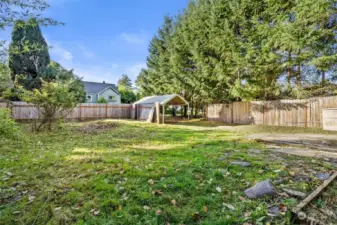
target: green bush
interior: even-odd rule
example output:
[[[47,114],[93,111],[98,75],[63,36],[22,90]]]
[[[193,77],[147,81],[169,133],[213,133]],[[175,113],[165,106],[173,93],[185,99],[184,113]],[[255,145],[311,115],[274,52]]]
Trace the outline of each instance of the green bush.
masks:
[[[22,135],[16,122],[11,118],[10,111],[7,109],[0,109],[0,125],[1,123],[0,130],[0,138],[13,139],[19,139],[23,136]]]
[[[108,103],[102,95],[98,100],[97,103],[106,104]]]

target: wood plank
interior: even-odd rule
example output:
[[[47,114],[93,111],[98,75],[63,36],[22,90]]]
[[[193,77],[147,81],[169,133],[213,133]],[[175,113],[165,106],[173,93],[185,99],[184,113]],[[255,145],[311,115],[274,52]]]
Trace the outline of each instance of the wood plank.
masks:
[[[326,180],[313,192],[299,204],[294,208],[292,210],[293,213],[298,214],[302,209],[303,208],[310,202],[314,199],[330,184],[337,176],[337,171],[333,173],[334,174],[330,176],[328,180]]]

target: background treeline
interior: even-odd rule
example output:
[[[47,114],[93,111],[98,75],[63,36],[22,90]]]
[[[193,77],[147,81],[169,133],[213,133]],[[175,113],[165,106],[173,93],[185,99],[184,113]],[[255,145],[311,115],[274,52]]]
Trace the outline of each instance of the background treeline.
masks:
[[[166,17],[163,24],[151,41],[147,61],[148,68],[141,71],[136,82],[139,89],[140,94],[144,96],[157,94],[178,93],[184,96],[195,108],[208,103],[214,103],[247,100],[271,100],[283,98],[299,98],[337,94],[334,81],[336,77],[337,63],[337,4],[335,0],[196,0],[190,2],[185,10],[174,17]]]

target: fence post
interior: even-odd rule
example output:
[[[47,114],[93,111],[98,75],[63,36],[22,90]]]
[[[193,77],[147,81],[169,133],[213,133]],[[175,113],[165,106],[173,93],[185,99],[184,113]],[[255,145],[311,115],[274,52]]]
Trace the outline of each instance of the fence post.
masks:
[[[265,114],[265,110],[264,101],[262,101],[262,125],[264,125],[264,119],[265,115],[263,114]]]
[[[234,103],[233,102],[230,104],[231,108],[231,124],[234,124]]]
[[[155,106],[156,104],[156,110],[157,124],[160,124],[160,106],[159,102],[156,102]]]
[[[108,118],[108,104],[106,104],[106,118]]]
[[[82,121],[82,104],[80,104],[79,111],[79,120]]]

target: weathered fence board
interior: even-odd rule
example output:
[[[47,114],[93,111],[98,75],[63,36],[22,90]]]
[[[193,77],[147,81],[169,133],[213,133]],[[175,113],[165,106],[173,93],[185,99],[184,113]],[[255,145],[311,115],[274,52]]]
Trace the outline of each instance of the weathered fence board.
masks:
[[[314,127],[321,128],[323,123],[322,114],[322,110],[326,108],[337,108],[337,96],[332,96],[330,97],[320,97],[307,99],[295,100],[262,101],[242,102],[236,102],[229,104],[217,104],[209,105],[207,109],[207,116],[208,120],[216,120],[231,124],[258,124],[262,125],[285,126],[308,127]]]
[[[108,118],[121,119],[131,119],[131,105],[127,104],[114,105],[110,104],[83,103],[79,105],[70,111],[65,113],[64,115],[66,119],[77,119],[81,120],[100,119]],[[12,102],[11,107],[12,114],[12,118],[16,120],[24,120],[37,119],[41,116],[41,112],[35,105],[24,102]],[[1,107],[6,107],[5,105],[1,105]]]

